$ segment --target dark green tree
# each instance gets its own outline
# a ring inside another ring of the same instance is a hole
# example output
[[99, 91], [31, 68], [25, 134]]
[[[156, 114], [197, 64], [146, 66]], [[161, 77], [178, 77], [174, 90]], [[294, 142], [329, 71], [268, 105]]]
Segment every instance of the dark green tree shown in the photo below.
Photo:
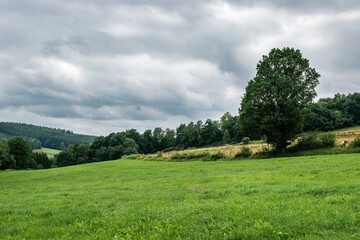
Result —
[[165, 135], [164, 139], [165, 143], [164, 144], [166, 148], [173, 147], [175, 147], [176, 142], [175, 135], [175, 130], [172, 130], [168, 128], [165, 131]]
[[64, 166], [75, 165], [77, 164], [77, 162], [74, 156], [71, 152], [72, 151], [67, 151], [69, 148], [59, 153], [56, 157], [56, 162], [57, 166], [62, 167]]
[[222, 141], [223, 141], [224, 144], [229, 144], [231, 142], [231, 138], [228, 130], [226, 129], [224, 132]]
[[152, 153], [156, 152], [154, 146], [154, 142], [152, 134], [152, 130], [146, 130], [143, 134], [144, 143], [143, 148], [143, 150], [145, 154]]
[[16, 167], [16, 164], [14, 159], [12, 155], [11, 155], [3, 149], [0, 148], [0, 170], [13, 169]]
[[123, 145], [124, 147], [125, 148], [123, 153], [126, 155], [136, 154], [140, 153], [137, 151], [139, 151], [139, 147], [137, 143], [131, 138], [126, 138]]
[[10, 154], [13, 155], [16, 163], [16, 168], [19, 169], [25, 169], [33, 166], [28, 165], [34, 161], [31, 161], [32, 157], [32, 153], [31, 149], [26, 140], [21, 137], [18, 136], [13, 138], [8, 141], [9, 151]]
[[208, 146], [215, 145], [221, 142], [222, 138], [222, 133], [220, 129], [220, 125], [218, 121], [214, 121], [210, 119], [207, 119], [201, 130], [200, 135], [201, 145], [204, 146]]
[[42, 152], [34, 152], [33, 155], [33, 157], [36, 163], [37, 168], [40, 169], [45, 169], [50, 168], [52, 164], [52, 160], [48, 157], [46, 153]]
[[267, 138], [267, 142], [274, 145], [275, 149], [279, 151], [285, 152], [288, 141], [295, 137], [295, 135], [301, 132], [306, 111], [312, 102], [316, 94], [315, 88], [318, 84], [320, 75], [315, 69], [310, 67], [308, 59], [302, 57], [301, 51], [291, 48], [285, 48], [281, 49], [272, 49], [268, 55], [263, 57], [257, 65], [257, 72], [255, 78], [249, 81], [245, 94], [242, 99], [241, 106], [239, 110], [241, 127], [244, 132], [249, 134], [253, 138], [259, 138], [264, 134]]

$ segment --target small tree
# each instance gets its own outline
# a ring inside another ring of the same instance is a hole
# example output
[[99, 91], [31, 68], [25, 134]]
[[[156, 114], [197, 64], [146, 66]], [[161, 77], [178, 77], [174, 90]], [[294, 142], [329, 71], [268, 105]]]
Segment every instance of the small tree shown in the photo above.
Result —
[[307, 109], [316, 95], [315, 88], [318, 84], [319, 73], [309, 66], [309, 61], [302, 57], [301, 51], [290, 48], [284, 48], [282, 49], [274, 49], [257, 64], [257, 72], [255, 78], [249, 81], [245, 94], [242, 99], [241, 106], [239, 110], [241, 126], [242, 130], [247, 133], [252, 137], [259, 138], [264, 134], [267, 138], [267, 142], [275, 146], [276, 150], [285, 152], [288, 141], [295, 137], [302, 130], [305, 113]]
[[224, 132], [223, 139], [222, 140], [224, 144], [229, 144], [231, 142], [231, 138], [228, 130], [226, 129]]
[[126, 138], [123, 145], [125, 149], [124, 150], [124, 154], [127, 155], [134, 154], [138, 154], [139, 147], [136, 143], [132, 138]]
[[250, 138], [249, 137], [245, 137], [242, 139], [242, 143], [245, 145], [249, 144], [250, 142]]

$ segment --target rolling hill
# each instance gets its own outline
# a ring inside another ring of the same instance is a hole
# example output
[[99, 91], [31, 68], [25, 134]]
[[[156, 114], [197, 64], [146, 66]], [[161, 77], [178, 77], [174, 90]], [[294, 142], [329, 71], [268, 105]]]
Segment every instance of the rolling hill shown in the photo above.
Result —
[[0, 138], [11, 138], [17, 136], [23, 137], [28, 140], [29, 143], [33, 149], [37, 149], [42, 147], [60, 150], [63, 150], [71, 144], [80, 144], [84, 142], [92, 143], [96, 137], [88, 135], [76, 134], [69, 130], [58, 129], [46, 127], [37, 126], [29, 124], [8, 122], [0, 122]]

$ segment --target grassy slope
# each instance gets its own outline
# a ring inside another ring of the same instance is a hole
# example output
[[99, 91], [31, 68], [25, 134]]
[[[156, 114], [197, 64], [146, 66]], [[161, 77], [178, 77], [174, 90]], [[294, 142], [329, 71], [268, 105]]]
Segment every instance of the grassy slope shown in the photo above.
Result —
[[330, 132], [334, 133], [341, 132], [356, 131], [360, 131], [360, 126], [352, 126], [354, 127], [349, 127], [336, 130]]
[[30, 171], [6, 171], [0, 173], [0, 239], [80, 239], [119, 239], [123, 238], [138, 239], [173, 239], [177, 237], [193, 239], [258, 239], [262, 238], [275, 239], [297, 238], [308, 239], [359, 239], [360, 232], [360, 154], [341, 155], [221, 162], [193, 162], [179, 163], [121, 160], [54, 169]]
[[43, 152], [47, 154], [49, 158], [55, 157], [53, 156], [61, 152], [60, 150], [46, 148], [42, 148], [40, 149], [33, 150], [33, 152]]

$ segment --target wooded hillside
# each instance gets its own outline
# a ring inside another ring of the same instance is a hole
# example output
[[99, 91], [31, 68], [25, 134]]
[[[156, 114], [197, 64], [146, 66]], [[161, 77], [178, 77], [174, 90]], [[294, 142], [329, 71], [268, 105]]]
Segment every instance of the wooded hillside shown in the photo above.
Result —
[[9, 139], [16, 136], [21, 136], [27, 140], [32, 149], [38, 149], [42, 147], [50, 148], [59, 150], [63, 150], [72, 144], [80, 144], [84, 142], [92, 143], [96, 137], [87, 135], [76, 134], [69, 130], [60, 129], [45, 127], [37, 126], [29, 124], [20, 123], [4, 122], [0, 122], [0, 138], [5, 138]]

